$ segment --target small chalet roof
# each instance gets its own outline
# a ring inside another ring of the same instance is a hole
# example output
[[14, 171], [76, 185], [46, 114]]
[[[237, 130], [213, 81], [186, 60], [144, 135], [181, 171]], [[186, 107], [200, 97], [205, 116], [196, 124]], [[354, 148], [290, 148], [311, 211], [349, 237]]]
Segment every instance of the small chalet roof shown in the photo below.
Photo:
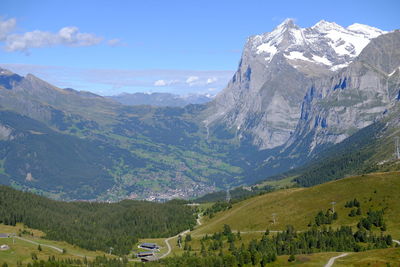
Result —
[[141, 243], [140, 246], [145, 247], [154, 247], [154, 248], [158, 247], [158, 245], [154, 243]]
[[9, 236], [9, 234], [7, 233], [0, 233], [0, 238], [8, 238]]
[[141, 252], [137, 253], [138, 258], [139, 257], [144, 256], [152, 256], [155, 254], [153, 252], [149, 251], [145, 252]]

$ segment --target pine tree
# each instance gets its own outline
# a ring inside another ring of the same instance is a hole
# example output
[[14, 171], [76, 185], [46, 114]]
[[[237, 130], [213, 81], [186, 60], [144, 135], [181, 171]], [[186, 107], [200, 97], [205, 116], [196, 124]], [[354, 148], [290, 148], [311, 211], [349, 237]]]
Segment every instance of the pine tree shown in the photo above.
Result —
[[294, 262], [295, 261], [295, 257], [294, 254], [291, 254], [288, 259], [289, 262]]
[[232, 233], [230, 226], [226, 224], [224, 224], [223, 229], [223, 235], [227, 236], [228, 235]]
[[201, 255], [204, 257], [208, 256], [207, 255], [207, 254], [204, 243], [202, 241], [201, 243]]
[[356, 215], [361, 215], [362, 214], [361, 209], [362, 208], [358, 207], [356, 213]]

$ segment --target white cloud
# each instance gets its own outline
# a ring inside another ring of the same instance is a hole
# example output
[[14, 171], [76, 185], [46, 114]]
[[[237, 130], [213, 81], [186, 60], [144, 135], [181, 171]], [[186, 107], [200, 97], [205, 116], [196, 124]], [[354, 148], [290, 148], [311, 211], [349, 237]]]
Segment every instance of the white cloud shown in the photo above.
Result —
[[166, 86], [167, 84], [168, 83], [164, 80], [158, 80], [154, 82], [154, 86]]
[[208, 78], [206, 82], [206, 84], [210, 84], [215, 83], [218, 79], [215, 77], [211, 77], [213, 78]]
[[11, 52], [16, 51], [22, 51], [26, 52], [31, 48], [47, 47], [59, 45], [74, 46], [74, 47], [85, 46], [90, 46], [95, 45], [101, 42], [103, 38], [90, 33], [81, 33], [77, 27], [64, 27], [56, 33], [47, 32], [36, 30], [31, 32], [27, 32], [22, 34], [11, 34], [7, 36], [5, 42], [6, 42], [5, 47], [6, 50]]
[[126, 43], [122, 42], [120, 39], [116, 38], [115, 39], [111, 39], [107, 41], [107, 44], [112, 47], [121, 46], [126, 46]]
[[195, 82], [199, 80], [199, 77], [197, 76], [191, 76], [187, 78], [186, 83], [190, 85], [191, 86], [195, 84]]
[[166, 86], [175, 84], [179, 83], [179, 80], [158, 80], [154, 82], [154, 86], [158, 86], [158, 87], [162, 86]]
[[[0, 16], [0, 42], [4, 42], [4, 49], [9, 52], [13, 52], [18, 51], [28, 53], [30, 48], [36, 48], [56, 46], [60, 45], [73, 47], [90, 46], [96, 45], [102, 42], [103, 38], [92, 33], [88, 33], [80, 32], [79, 28], [74, 26], [64, 27], [57, 32], [52, 32], [37, 30], [21, 33], [15, 33], [17, 22], [15, 18], [11, 18], [3, 21]], [[110, 46], [124, 45], [118, 38], [107, 41]]]
[[16, 26], [16, 19], [14, 18], [12, 18], [4, 21], [0, 21], [0, 41], [4, 41], [9, 33], [13, 31]]

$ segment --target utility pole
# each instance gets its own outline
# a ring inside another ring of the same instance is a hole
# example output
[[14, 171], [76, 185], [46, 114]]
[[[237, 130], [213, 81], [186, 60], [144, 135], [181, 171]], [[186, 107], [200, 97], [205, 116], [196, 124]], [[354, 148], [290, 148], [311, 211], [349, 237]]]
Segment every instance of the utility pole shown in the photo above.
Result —
[[400, 158], [400, 149], [399, 140], [399, 136], [396, 136], [395, 139], [395, 151], [396, 159], [399, 160]]
[[335, 207], [336, 202], [334, 201], [331, 202], [332, 206], [332, 213], [336, 212], [335, 211], [334, 207]]
[[277, 214], [276, 213], [272, 213], [273, 220], [273, 224], [277, 223], [276, 222], [276, 216]]
[[231, 199], [231, 197], [229, 189], [229, 187], [226, 192], [226, 202], [229, 203]]

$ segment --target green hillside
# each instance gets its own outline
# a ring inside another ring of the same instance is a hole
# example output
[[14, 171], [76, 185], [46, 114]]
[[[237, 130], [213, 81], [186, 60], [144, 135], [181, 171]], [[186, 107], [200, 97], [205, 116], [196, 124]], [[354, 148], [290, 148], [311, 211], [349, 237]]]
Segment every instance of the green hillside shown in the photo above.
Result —
[[[308, 188], [294, 188], [281, 190], [252, 198], [246, 200], [233, 205], [231, 209], [219, 213], [211, 219], [204, 218], [205, 223], [193, 232], [196, 234], [211, 234], [221, 230], [224, 224], [230, 225], [233, 230], [248, 231], [260, 231], [268, 229], [273, 230], [282, 230], [288, 225], [292, 225], [299, 230], [307, 230], [309, 222], [313, 220], [317, 213], [322, 210], [324, 211], [332, 207], [331, 202], [336, 201], [335, 210], [338, 214], [338, 218], [331, 226], [348, 225], [355, 226], [360, 217], [348, 217], [350, 209], [344, 207], [347, 201], [357, 198], [361, 202], [361, 206], [364, 216], [369, 209], [376, 210], [385, 209], [384, 217], [387, 222], [387, 226], [388, 232], [392, 234], [394, 238], [400, 238], [400, 198], [398, 191], [400, 187], [400, 172], [392, 172], [390, 173], [377, 173], [347, 178]], [[274, 225], [273, 221], [273, 216], [274, 212], [276, 221]]]

